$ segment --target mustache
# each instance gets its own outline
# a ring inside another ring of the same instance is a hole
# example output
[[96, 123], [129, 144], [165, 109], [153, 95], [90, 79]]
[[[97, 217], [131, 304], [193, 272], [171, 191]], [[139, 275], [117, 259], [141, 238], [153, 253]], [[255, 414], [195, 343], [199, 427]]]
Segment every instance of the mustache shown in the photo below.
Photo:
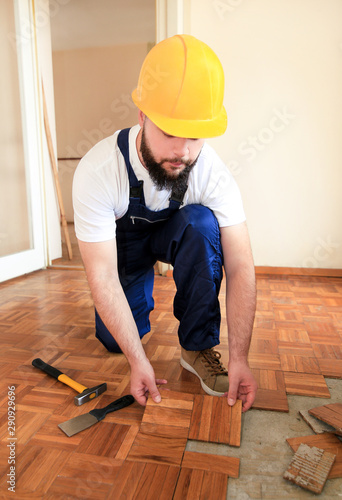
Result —
[[164, 165], [166, 163], [180, 163], [184, 165], [185, 166], [190, 166], [192, 163], [192, 161], [188, 159], [187, 160], [183, 160], [185, 159], [180, 157], [177, 157], [173, 158], [168, 158], [164, 159], [159, 163], [162, 165]]

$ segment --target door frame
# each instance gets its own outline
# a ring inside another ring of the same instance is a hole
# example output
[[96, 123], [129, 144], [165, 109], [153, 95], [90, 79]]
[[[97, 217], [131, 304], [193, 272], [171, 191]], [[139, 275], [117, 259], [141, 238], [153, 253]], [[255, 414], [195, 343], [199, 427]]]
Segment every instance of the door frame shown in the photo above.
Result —
[[22, 116], [22, 123], [25, 169], [28, 203], [28, 214], [30, 227], [31, 241], [30, 249], [6, 256], [0, 258], [0, 282], [46, 267], [45, 219], [44, 215], [42, 174], [43, 170], [42, 157], [42, 127], [39, 100], [40, 93], [38, 88], [37, 67], [36, 34], [32, 4], [30, 0], [14, 0], [15, 24], [15, 34], [10, 34], [9, 39], [14, 44], [17, 51], [20, 100]]

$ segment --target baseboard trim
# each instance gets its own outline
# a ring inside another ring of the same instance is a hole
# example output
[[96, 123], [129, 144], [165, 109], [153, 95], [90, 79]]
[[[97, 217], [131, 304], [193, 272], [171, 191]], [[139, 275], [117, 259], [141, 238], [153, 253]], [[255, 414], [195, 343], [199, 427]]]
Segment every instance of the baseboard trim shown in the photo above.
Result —
[[[329, 269], [307, 268], [283, 267], [259, 266], [255, 266], [255, 271], [256, 275], [280, 275], [289, 276], [326, 277], [333, 277], [342, 278], [342, 269]], [[173, 269], [168, 269], [166, 273], [166, 277], [173, 277]]]
[[331, 277], [335, 277], [342, 278], [342, 269], [332, 269], [310, 268], [282, 267], [256, 266], [255, 269], [256, 275], [264, 274], [271, 275], [289, 275], [308, 276]]

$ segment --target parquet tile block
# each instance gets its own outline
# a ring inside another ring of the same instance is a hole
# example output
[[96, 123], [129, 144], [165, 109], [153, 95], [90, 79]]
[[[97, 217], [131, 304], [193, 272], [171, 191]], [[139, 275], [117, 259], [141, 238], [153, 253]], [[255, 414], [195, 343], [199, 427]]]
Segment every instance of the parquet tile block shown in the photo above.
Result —
[[143, 422], [127, 457], [127, 461], [136, 461], [156, 463], [161, 463], [169, 465], [180, 465], [187, 441], [188, 432], [188, 428], [183, 427], [156, 425]]
[[312, 343], [312, 347], [314, 351], [316, 358], [318, 359], [322, 358], [323, 359], [342, 360], [342, 344], [339, 345], [335, 344], [320, 344]]
[[279, 355], [271, 354], [257, 353], [249, 353], [248, 359], [250, 367], [253, 368], [265, 369], [274, 370], [281, 370], [281, 366], [280, 359]]
[[228, 444], [232, 446], [240, 446], [241, 440], [241, 418], [242, 404], [241, 400], [237, 400], [236, 404], [231, 408], [227, 403], [226, 398], [222, 398], [210, 396], [204, 396], [196, 395], [194, 399], [194, 406], [192, 414], [189, 435], [189, 439], [208, 442], [212, 442], [224, 444]]
[[[63, 476], [58, 476], [52, 484], [48, 491], [44, 496], [44, 500], [54, 500], [58, 499], [77, 500], [83, 499], [102, 500], [109, 498], [108, 496], [111, 490], [111, 485], [101, 483], [96, 480], [92, 481], [88, 478], [85, 483], [79, 479], [62, 477]], [[91, 474], [93, 478], [96, 474]], [[31, 499], [28, 495], [27, 500]], [[43, 497], [37, 497], [38, 499]]]
[[306, 343], [295, 341], [292, 342], [278, 341], [278, 349], [280, 356], [285, 355], [294, 355], [304, 357], [308, 357], [315, 358], [315, 354], [311, 343]]
[[303, 488], [318, 494], [322, 492], [326, 481], [335, 459], [335, 455], [315, 447], [310, 447], [305, 444], [301, 444], [295, 454], [287, 470], [283, 476], [286, 479]]
[[330, 378], [333, 378], [342, 379], [342, 360], [340, 359], [326, 359], [318, 358], [317, 361], [320, 369], [323, 376]]
[[342, 403], [333, 403], [335, 404], [330, 404], [317, 407], [309, 410], [309, 414], [321, 420], [331, 426], [336, 430], [333, 432], [341, 436], [342, 436]]
[[284, 372], [286, 390], [287, 394], [299, 395], [300, 396], [323, 397], [330, 398], [330, 393], [324, 378], [322, 375], [314, 374], [299, 373], [289, 372]]
[[315, 357], [310, 357], [291, 354], [280, 354], [281, 369], [285, 372], [309, 373], [316, 374], [321, 374], [321, 372], [317, 361]]
[[134, 462], [125, 462], [114, 478], [113, 485], [109, 498], [125, 498], [135, 500], [153, 500], [157, 498], [163, 500], [171, 500], [175, 489], [179, 472], [179, 467], [157, 464]]
[[342, 477], [342, 443], [335, 434], [329, 433], [325, 433], [323, 434], [311, 435], [287, 439], [288, 444], [289, 444], [293, 451], [298, 451], [297, 450], [301, 443], [302, 443], [319, 448], [336, 455], [336, 459], [330, 472], [328, 478], [333, 478]]
[[226, 474], [193, 469], [182, 468], [179, 477], [174, 495], [172, 500], [192, 500], [196, 499], [219, 500], [225, 500], [227, 496], [227, 486], [228, 478]]
[[130, 427], [126, 425], [112, 424], [105, 421], [101, 422], [85, 430], [81, 436], [82, 440], [77, 448], [77, 452], [82, 453], [91, 454], [97, 456], [105, 456], [111, 458], [115, 458], [126, 437]]
[[193, 405], [193, 396], [190, 394], [185, 394], [178, 392], [164, 390], [160, 390], [162, 398], [160, 403], [156, 403], [150, 398], [148, 399], [145, 410], [142, 422], [152, 424], [174, 426], [189, 429]]
[[200, 470], [215, 472], [225, 474], [230, 477], [234, 477], [235, 478], [239, 477], [239, 465], [240, 461], [239, 458], [226, 456], [201, 453], [193, 452], [185, 451], [181, 466], [182, 468], [186, 468]]
[[115, 459], [105, 456], [95, 456], [94, 454], [90, 454], [74, 452], [70, 456], [59, 473], [59, 477], [70, 478], [75, 478], [80, 485], [86, 485], [89, 481], [104, 484], [113, 485], [113, 479], [124, 463], [124, 460]]
[[252, 372], [258, 384], [258, 389], [256, 397], [252, 407], [256, 409], [275, 411], [288, 412], [289, 410], [285, 385], [284, 376], [283, 371], [252, 369]]
[[16, 492], [34, 492], [41, 495], [45, 494], [57, 476], [59, 472], [70, 455], [70, 452], [63, 450], [58, 450], [54, 448], [44, 448], [30, 445], [26, 445], [18, 456], [16, 467], [17, 476], [16, 485]]
[[277, 337], [280, 344], [280, 342], [295, 344], [305, 344], [310, 345], [310, 339], [306, 330], [302, 329], [303, 330], [289, 329], [279, 329], [277, 333]]

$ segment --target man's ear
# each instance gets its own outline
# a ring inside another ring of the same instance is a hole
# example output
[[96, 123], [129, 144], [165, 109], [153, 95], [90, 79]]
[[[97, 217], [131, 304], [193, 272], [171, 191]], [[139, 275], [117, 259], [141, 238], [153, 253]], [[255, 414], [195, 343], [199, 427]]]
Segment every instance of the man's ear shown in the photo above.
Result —
[[145, 123], [146, 115], [140, 110], [139, 109], [138, 118], [138, 119], [140, 127], [143, 127], [144, 121]]

